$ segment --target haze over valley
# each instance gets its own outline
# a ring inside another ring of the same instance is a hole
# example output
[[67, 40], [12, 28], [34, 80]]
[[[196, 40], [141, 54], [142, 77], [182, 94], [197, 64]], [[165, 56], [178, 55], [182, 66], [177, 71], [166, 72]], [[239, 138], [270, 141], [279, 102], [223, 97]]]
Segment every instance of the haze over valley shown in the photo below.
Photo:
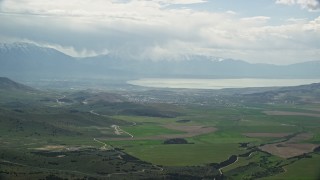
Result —
[[124, 56], [120, 57], [111, 53], [106, 55], [83, 58], [77, 58], [69, 56], [52, 48], [40, 47], [36, 45], [27, 43], [15, 43], [13, 44], [2, 44], [0, 47], [1, 75], [22, 78], [36, 78], [40, 76], [44, 78], [98, 78], [111, 76], [114, 78], [120, 77], [132, 80], [134, 78], [153, 78], [157, 77], [176, 78], [215, 78], [213, 79], [223, 78], [280, 78], [284, 79], [289, 78], [304, 79], [306, 78], [315, 79], [320, 77], [320, 61], [309, 61], [302, 63], [286, 65], [258, 64], [252, 64], [241, 60], [225, 59], [211, 56], [189, 55], [181, 56], [179, 61], [172, 61], [164, 59], [158, 61], [146, 60], [137, 60]]
[[0, 180], [33, 179], [57, 180], [64, 179], [153, 179], [250, 180], [255, 179], [274, 180], [320, 180], [320, 0], [310, 0], [221, 1], [215, 0], [67, 0], [0, 0]]

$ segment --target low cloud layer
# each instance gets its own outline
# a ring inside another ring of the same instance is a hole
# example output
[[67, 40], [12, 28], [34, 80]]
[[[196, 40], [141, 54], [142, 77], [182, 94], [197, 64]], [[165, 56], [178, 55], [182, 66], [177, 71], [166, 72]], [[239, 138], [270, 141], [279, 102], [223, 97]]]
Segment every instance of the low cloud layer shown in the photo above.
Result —
[[[93, 4], [91, 0], [78, 1], [74, 0], [57, 0], [53, 1], [41, 0], [1, 0], [0, 5], [0, 20], [1, 24], [0, 35], [0, 41], [29, 41], [56, 48], [74, 56], [89, 56], [107, 52], [123, 56], [129, 56], [136, 59], [157, 60], [165, 59], [178, 60], [180, 56], [191, 54], [198, 54], [209, 55], [226, 58], [242, 59], [257, 63], [262, 62], [281, 64], [285, 64], [310, 60], [317, 60], [320, 55], [320, 16], [312, 19], [285, 20], [280, 24], [272, 24], [273, 17], [264, 15], [258, 16], [245, 17], [238, 13], [230, 10], [223, 12], [214, 12], [194, 9], [189, 6], [195, 4], [206, 4], [204, 0], [158, 0], [154, 1], [142, 0], [95, 0]], [[285, 4], [285, 0], [279, 0], [279, 3]], [[292, 4], [299, 3], [292, 0]], [[179, 3], [179, 8], [175, 7]]]

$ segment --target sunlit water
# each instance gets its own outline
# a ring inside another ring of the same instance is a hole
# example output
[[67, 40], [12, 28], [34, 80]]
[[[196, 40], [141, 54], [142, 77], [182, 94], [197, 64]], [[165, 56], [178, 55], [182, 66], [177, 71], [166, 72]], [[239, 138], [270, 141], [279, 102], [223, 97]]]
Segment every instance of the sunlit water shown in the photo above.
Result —
[[199, 89], [215, 89], [234, 88], [257, 87], [273, 87], [290, 86], [294, 86], [315, 83], [319, 83], [320, 79], [251, 79], [247, 78], [241, 79], [176, 79], [154, 78], [146, 78], [142, 79], [134, 80], [126, 82], [129, 84], [146, 87], [167, 88], [176, 88]]

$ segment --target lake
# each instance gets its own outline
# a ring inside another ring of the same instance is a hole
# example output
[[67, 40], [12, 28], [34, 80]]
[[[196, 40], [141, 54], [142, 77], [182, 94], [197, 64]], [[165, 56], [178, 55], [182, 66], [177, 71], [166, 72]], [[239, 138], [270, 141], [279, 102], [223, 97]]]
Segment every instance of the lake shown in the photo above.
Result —
[[234, 88], [257, 87], [272, 87], [291, 86], [295, 86], [314, 83], [319, 83], [320, 79], [256, 79], [252, 78], [234, 79], [182, 79], [160, 78], [142, 78], [144, 79], [132, 80], [127, 82], [128, 84], [146, 87], [165, 88], [175, 88], [198, 89], [215, 89]]

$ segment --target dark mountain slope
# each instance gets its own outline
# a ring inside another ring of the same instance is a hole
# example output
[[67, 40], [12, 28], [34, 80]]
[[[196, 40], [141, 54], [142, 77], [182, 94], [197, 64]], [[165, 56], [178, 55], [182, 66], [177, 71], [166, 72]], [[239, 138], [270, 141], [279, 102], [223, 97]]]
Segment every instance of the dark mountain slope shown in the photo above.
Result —
[[20, 91], [36, 91], [36, 90], [30, 87], [13, 81], [8, 78], [4, 77], [0, 77], [0, 90], [8, 90], [13, 91], [11, 90]]
[[12, 44], [0, 44], [0, 71], [2, 76], [7, 76], [7, 74], [12, 76], [31, 76], [56, 77], [63, 76], [68, 74], [70, 75], [78, 71], [78, 67], [75, 59], [63, 53], [51, 48], [40, 47], [32, 44], [24, 43], [16, 43]]

